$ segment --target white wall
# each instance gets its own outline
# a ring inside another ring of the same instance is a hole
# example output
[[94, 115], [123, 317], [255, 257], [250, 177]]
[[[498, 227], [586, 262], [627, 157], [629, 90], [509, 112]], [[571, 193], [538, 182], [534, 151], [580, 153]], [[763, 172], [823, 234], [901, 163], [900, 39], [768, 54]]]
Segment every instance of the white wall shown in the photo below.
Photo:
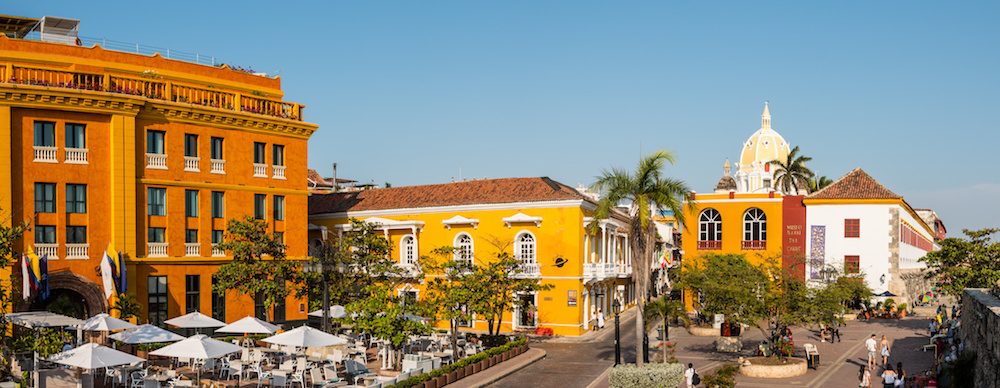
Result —
[[[927, 252], [914, 246], [903, 243], [901, 239], [900, 244], [900, 250], [899, 254], [900, 258], [899, 264], [901, 269], [926, 268], [926, 263], [917, 261], [928, 253]], [[934, 240], [928, 231], [921, 226], [920, 222], [904, 209], [900, 207], [900, 219], [910, 225], [914, 231], [929, 241], [933, 243]], [[901, 225], [900, 230], [905, 226]]]
[[[826, 225], [825, 254], [825, 263], [843, 269], [845, 255], [858, 255], [860, 271], [865, 274], [867, 284], [874, 292], [879, 293], [887, 290], [889, 278], [890, 208], [898, 205], [870, 204], [872, 205], [812, 205], [807, 207], [806, 225], [808, 236], [807, 252], [812, 253], [812, 225]], [[860, 219], [860, 238], [844, 238], [844, 219]], [[887, 274], [886, 283], [881, 283], [879, 279], [883, 274]], [[806, 268], [808, 277], [810, 268]]]

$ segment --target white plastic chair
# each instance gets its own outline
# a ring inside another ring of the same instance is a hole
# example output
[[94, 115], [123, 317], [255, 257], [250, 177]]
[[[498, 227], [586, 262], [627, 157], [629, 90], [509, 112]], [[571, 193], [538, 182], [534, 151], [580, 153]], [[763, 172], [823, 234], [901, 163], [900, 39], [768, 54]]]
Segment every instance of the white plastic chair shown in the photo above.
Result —
[[287, 387], [287, 378], [285, 372], [279, 371], [273, 371], [270, 377], [270, 384], [272, 388], [281, 387]]

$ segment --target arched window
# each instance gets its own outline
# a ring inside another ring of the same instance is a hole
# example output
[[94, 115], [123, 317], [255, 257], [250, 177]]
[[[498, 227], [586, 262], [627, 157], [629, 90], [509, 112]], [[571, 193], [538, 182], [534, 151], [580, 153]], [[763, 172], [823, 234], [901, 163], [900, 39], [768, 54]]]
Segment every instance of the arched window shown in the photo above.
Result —
[[471, 263], [473, 262], [474, 250], [473, 238], [468, 233], [461, 233], [455, 237], [454, 247], [457, 249], [454, 252], [454, 260], [461, 260]]
[[760, 208], [751, 208], [744, 214], [744, 236], [742, 244], [744, 250], [761, 250], [766, 249], [766, 215]]
[[716, 250], [721, 249], [721, 215], [717, 210], [710, 208], [703, 211], [699, 218], [699, 249], [706, 250]]
[[400, 242], [400, 263], [404, 265], [412, 265], [416, 264], [417, 258], [417, 246], [416, 241], [413, 235], [404, 235]]
[[529, 232], [521, 232], [515, 239], [515, 244], [514, 249], [518, 259], [524, 264], [532, 264], [536, 263], [536, 245], [534, 236]]

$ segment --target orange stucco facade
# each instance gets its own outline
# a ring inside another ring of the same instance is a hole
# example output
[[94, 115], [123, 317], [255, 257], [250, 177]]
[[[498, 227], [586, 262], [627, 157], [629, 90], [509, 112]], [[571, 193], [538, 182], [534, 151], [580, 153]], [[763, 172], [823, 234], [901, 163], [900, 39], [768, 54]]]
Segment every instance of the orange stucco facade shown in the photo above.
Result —
[[[83, 297], [88, 315], [105, 312], [114, 300], [95, 300], [95, 295], [104, 296], [98, 268], [108, 243], [125, 255], [128, 290], [143, 307], [139, 322], [151, 319], [150, 305], [157, 306], [156, 316], [174, 317], [195, 309], [228, 322], [256, 313], [253, 298], [230, 290], [222, 301], [211, 292], [212, 274], [232, 258], [213, 250], [213, 231], [224, 231], [228, 220], [258, 213], [255, 199], [263, 195], [263, 216], [273, 232], [282, 232], [289, 259], [304, 259], [307, 248], [307, 141], [318, 126], [302, 122], [303, 105], [281, 101], [280, 79], [257, 76], [223, 68], [100, 49], [0, 37], [0, 156], [0, 194], [0, 211], [6, 225], [23, 220], [32, 222], [32, 230], [14, 244], [15, 253], [32, 246], [39, 255], [48, 254], [52, 289]], [[305, 301], [288, 298], [283, 311], [269, 317], [288, 320], [305, 319]], [[147, 282], [153, 276], [166, 276], [166, 293], [151, 296]], [[15, 311], [39, 307], [34, 295], [28, 301], [14, 305]], [[213, 192], [222, 194], [222, 215], [213, 212]], [[165, 193], [163, 202], [149, 196], [151, 188]], [[284, 212], [274, 211], [279, 197], [283, 198]], [[152, 298], [166, 296], [166, 310]], [[163, 134], [151, 146], [149, 132]], [[187, 198], [196, 192], [196, 213]], [[70, 130], [82, 132], [71, 145]], [[82, 185], [86, 200], [76, 197]], [[162, 241], [155, 236], [162, 229]]]

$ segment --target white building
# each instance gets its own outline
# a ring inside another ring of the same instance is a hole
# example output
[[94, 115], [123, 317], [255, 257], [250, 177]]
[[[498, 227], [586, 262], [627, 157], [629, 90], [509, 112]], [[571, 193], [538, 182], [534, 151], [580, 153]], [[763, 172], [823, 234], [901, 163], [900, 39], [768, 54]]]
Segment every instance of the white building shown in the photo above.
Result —
[[[789, 145], [781, 135], [771, 128], [771, 116], [766, 102], [761, 121], [761, 128], [754, 132], [742, 146], [740, 161], [736, 165], [737, 170], [735, 177], [738, 193], [766, 193], [773, 190], [774, 173], [773, 167], [768, 163], [775, 160], [786, 161], [790, 150]], [[725, 174], [729, 174], [728, 159]]]
[[821, 269], [828, 265], [852, 273], [863, 272], [867, 283], [876, 294], [889, 290], [898, 304], [915, 300], [918, 295], [930, 289], [923, 277], [924, 263], [917, 261], [928, 252], [937, 249], [934, 239], [934, 231], [901, 196], [890, 191], [858, 167], [827, 187], [804, 198], [803, 202], [807, 208], [806, 221], [808, 232], [808, 244], [807, 277], [811, 280], [822, 280]]

